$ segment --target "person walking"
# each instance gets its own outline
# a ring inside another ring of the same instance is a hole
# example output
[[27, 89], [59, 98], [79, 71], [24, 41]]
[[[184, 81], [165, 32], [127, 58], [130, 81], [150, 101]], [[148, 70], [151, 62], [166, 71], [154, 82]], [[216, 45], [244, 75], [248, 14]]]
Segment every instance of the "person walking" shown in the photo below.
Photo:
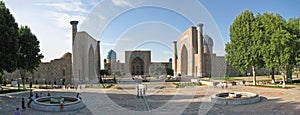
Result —
[[21, 113], [19, 109], [20, 108], [16, 108], [15, 113], [14, 111], [14, 115], [21, 115]]
[[25, 110], [26, 109], [25, 104], [25, 99], [23, 97], [21, 103], [22, 101], [22, 109]]
[[60, 101], [60, 108], [61, 112], [62, 112], [64, 108], [64, 104], [63, 101]]
[[137, 94], [136, 97], [139, 98], [140, 98], [139, 91], [139, 84], [137, 84], [136, 87]]
[[80, 94], [81, 93], [77, 93], [77, 96], [75, 96], [79, 99], [81, 99]]
[[30, 96], [29, 97], [33, 96], [33, 93], [31, 88], [30, 90]]
[[32, 83], [31, 81], [29, 87], [30, 85], [30, 89], [32, 89]]
[[40, 97], [44, 97], [44, 95], [41, 91], [40, 93]]
[[35, 98], [39, 98], [38, 92], [37, 91]]
[[145, 84], [144, 87], [143, 91], [143, 95], [146, 96], [146, 92], [148, 87], [147, 88], [147, 84]]

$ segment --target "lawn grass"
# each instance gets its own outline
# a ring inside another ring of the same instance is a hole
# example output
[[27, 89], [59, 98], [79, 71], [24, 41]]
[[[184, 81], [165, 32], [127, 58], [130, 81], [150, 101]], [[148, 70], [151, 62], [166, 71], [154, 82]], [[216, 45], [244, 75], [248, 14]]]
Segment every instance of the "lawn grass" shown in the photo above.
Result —
[[[238, 76], [233, 76], [231, 77], [211, 77], [211, 79], [215, 80], [219, 80], [234, 81], [241, 81], [246, 78], [248, 78], [252, 80], [252, 77], [254, 76], [244, 76], [236, 77]], [[269, 80], [257, 80], [260, 81], [271, 81], [271, 76], [263, 75], [265, 76], [256, 76], [256, 78], [269, 78]], [[282, 80], [282, 78], [280, 77], [275, 77], [275, 80]]]
[[277, 85], [279, 86], [267, 85], [254, 85], [256, 86], [252, 85], [250, 85], [248, 86], [257, 87], [269, 88], [273, 88], [284, 89], [288, 89], [295, 88], [290, 86], [286, 86], [283, 88], [284, 87]]
[[300, 86], [300, 83], [286, 83], [289, 85], [295, 85]]
[[180, 80], [175, 80], [171, 79], [169, 80], [165, 80], [165, 82], [180, 82]]

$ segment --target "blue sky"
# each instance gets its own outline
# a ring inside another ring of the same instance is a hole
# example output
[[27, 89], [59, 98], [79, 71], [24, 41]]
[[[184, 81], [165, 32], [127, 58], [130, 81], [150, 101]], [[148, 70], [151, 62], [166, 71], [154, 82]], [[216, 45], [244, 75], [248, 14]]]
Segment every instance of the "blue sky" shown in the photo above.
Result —
[[106, 56], [108, 50], [113, 49], [117, 51], [118, 55], [118, 59], [123, 60], [124, 56], [124, 50], [130, 50], [139, 49], [152, 50], [152, 61], [168, 61], [168, 59], [173, 57], [172, 41], [177, 40], [179, 35], [189, 27], [194, 26], [198, 23], [204, 23], [204, 33], [209, 35], [213, 38], [215, 43], [214, 48], [214, 52], [218, 55], [224, 55], [224, 44], [229, 41], [229, 28], [236, 16], [246, 9], [252, 10], [255, 14], [259, 12], [261, 13], [268, 12], [278, 13], [286, 19], [293, 17], [300, 17], [300, 0], [290, 0], [286, 1], [280, 0], [206, 0], [153, 0], [107, 0], [100, 1], [96, 0], [28, 0], [24, 1], [18, 0], [3, 0], [20, 25], [28, 25], [36, 35], [40, 41], [41, 51], [45, 57], [42, 61], [49, 61], [60, 57], [67, 52], [71, 52], [71, 26], [68, 21], [75, 20], [79, 20], [79, 31], [86, 31], [96, 39], [101, 40], [101, 55], [102, 61]]

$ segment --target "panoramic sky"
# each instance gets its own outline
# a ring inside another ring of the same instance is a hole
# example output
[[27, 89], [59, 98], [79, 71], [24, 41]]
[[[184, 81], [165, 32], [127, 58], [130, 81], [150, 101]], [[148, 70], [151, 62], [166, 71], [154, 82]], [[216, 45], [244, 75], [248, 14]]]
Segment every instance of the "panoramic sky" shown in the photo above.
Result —
[[71, 25], [68, 23], [72, 20], [79, 20], [78, 31], [86, 31], [96, 39], [101, 41], [101, 60], [105, 59], [108, 51], [112, 49], [116, 51], [119, 60], [124, 61], [124, 50], [152, 50], [152, 61], [168, 61], [168, 59], [173, 57], [173, 41], [177, 40], [179, 35], [191, 26], [196, 26], [199, 22], [204, 24], [203, 33], [211, 36], [214, 41], [214, 52], [221, 56], [225, 54], [224, 48], [225, 44], [230, 41], [229, 34], [229, 28], [236, 16], [246, 9], [252, 10], [255, 14], [267, 12], [278, 13], [286, 19], [300, 16], [300, 0], [290, 0], [286, 1], [280, 0], [221, 0], [159, 0], [25, 0], [3, 0], [14, 16], [19, 25], [28, 25], [36, 36], [40, 42], [41, 53], [46, 57], [41, 61], [46, 62], [60, 57], [67, 52], [72, 52], [71, 39]]

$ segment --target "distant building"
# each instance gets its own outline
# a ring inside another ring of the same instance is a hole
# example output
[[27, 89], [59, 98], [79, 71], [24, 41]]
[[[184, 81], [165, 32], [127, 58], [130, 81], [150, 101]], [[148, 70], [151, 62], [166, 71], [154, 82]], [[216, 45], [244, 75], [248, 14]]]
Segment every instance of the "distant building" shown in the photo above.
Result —
[[153, 70], [157, 70], [159, 68], [172, 68], [172, 58], [171, 61], [167, 62], [151, 62], [151, 51], [138, 50], [130, 51], [125, 51], [125, 63], [120, 63], [119, 59], [117, 62], [117, 55], [115, 51], [111, 50], [108, 52], [107, 59], [104, 60], [104, 64], [105, 70], [107, 70], [111, 73], [121, 73], [121, 75], [151, 75], [149, 71]]
[[72, 67], [72, 76], [73, 74], [72, 81], [74, 83], [95, 83], [99, 82], [98, 78], [100, 75], [100, 41], [95, 40], [95, 39], [86, 32], [82, 31], [83, 32], [77, 32], [77, 27], [78, 21], [71, 21], [73, 37], [72, 35], [72, 50], [73, 54], [72, 61], [73, 62]]
[[[46, 83], [49, 84], [54, 84], [55, 81], [57, 84], [61, 84], [64, 80], [66, 84], [71, 83], [72, 77], [72, 64], [71, 60], [72, 54], [70, 53], [65, 53], [61, 58], [52, 60], [49, 62], [42, 62], [36, 70], [32, 73], [26, 72], [25, 76], [26, 76], [25, 81], [27, 82], [31, 82], [42, 84]], [[20, 71], [16, 71], [12, 73], [5, 73], [4, 77], [8, 82], [12, 79], [15, 81], [21, 81]]]
[[66, 83], [71, 83], [72, 75], [72, 61], [71, 63], [72, 54], [70, 53], [65, 53], [61, 58], [52, 60], [49, 62], [42, 63], [39, 65], [41, 66], [36, 69], [38, 70], [34, 72], [34, 80], [37, 81], [41, 81], [39, 82], [45, 81], [49, 82], [49, 81], [53, 83], [55, 80], [58, 84], [58, 82], [62, 82], [63, 79], [65, 82]]
[[120, 75], [124, 75], [125, 73], [125, 67], [124, 63], [120, 63], [119, 59], [118, 61], [117, 59], [117, 55], [115, 51], [111, 50], [110, 50], [107, 55], [106, 59], [104, 59], [104, 68], [106, 71], [107, 69], [109, 73], [113, 73], [117, 74], [116, 73]]

